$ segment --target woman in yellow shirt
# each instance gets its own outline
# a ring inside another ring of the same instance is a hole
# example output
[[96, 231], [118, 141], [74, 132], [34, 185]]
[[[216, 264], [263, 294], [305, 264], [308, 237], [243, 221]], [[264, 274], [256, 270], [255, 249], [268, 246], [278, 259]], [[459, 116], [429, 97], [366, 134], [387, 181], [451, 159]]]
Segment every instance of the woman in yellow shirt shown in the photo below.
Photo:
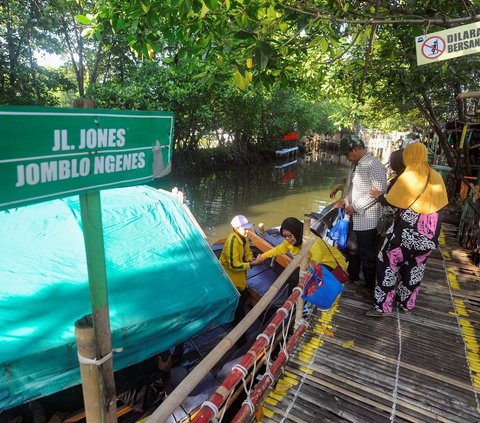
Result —
[[[269, 258], [276, 257], [289, 252], [295, 256], [302, 250], [303, 230], [303, 222], [293, 217], [288, 217], [282, 223], [280, 229], [280, 234], [286, 239], [277, 246], [263, 253], [257, 257], [256, 261], [264, 261]], [[317, 237], [313, 245], [308, 254], [309, 266], [314, 266], [318, 264], [323, 264], [330, 270], [340, 266], [343, 270], [347, 270], [347, 263], [343, 255], [336, 247], [328, 245], [323, 239]], [[298, 282], [298, 275], [294, 281], [288, 281], [292, 289]]]

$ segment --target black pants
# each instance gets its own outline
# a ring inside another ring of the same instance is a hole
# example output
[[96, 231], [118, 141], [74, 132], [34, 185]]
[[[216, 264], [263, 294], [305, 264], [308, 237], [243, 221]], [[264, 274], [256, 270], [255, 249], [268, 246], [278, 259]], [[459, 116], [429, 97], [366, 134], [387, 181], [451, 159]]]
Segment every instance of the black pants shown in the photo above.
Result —
[[[249, 296], [247, 290], [242, 290], [244, 291], [239, 291], [240, 295], [239, 301], [237, 307], [235, 311], [233, 325], [237, 326], [240, 321], [246, 316], [245, 309], [245, 305], [248, 300]], [[243, 346], [247, 341], [245, 332], [236, 342], [236, 346], [239, 347]]]
[[373, 289], [375, 285], [376, 275], [376, 254], [377, 232], [375, 227], [374, 229], [363, 231], [354, 231], [357, 238], [357, 246], [356, 251], [348, 251], [348, 259], [349, 261], [347, 270], [351, 280], [359, 280], [360, 269], [362, 271], [367, 288]]

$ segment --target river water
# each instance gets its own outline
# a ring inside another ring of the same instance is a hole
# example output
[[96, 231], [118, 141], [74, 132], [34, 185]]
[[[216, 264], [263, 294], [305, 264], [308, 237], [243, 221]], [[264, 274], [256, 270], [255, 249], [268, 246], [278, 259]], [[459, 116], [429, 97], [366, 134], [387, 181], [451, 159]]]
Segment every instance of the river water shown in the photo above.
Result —
[[267, 162], [263, 164], [215, 172], [207, 175], [170, 175], [158, 181], [155, 186], [169, 191], [175, 187], [184, 192], [193, 214], [205, 233], [209, 243], [227, 236], [231, 229], [229, 222], [237, 214], [244, 214], [254, 224], [264, 223], [266, 228], [280, 225], [283, 219], [290, 216], [296, 217], [302, 220], [305, 213], [316, 211], [321, 207], [332, 202], [329, 195], [331, 188], [342, 181], [347, 176], [348, 168], [345, 164], [339, 164], [339, 157], [331, 156], [315, 159], [310, 156], [302, 156], [294, 163], [281, 168], [282, 163]]

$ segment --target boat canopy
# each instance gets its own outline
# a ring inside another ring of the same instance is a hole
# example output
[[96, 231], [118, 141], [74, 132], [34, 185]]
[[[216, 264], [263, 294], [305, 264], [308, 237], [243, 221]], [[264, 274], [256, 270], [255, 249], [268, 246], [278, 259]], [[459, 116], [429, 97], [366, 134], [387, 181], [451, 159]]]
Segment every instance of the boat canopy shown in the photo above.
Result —
[[[115, 371], [141, 361], [186, 340], [208, 328], [230, 322], [238, 301], [238, 293], [182, 204], [173, 194], [146, 186], [101, 191], [103, 231], [112, 340], [113, 349], [123, 349], [112, 357]], [[30, 400], [54, 393], [80, 383], [80, 374], [75, 339], [74, 322], [91, 312], [86, 259], [80, 212], [79, 196], [74, 196], [0, 212], [0, 409], [7, 409]]]

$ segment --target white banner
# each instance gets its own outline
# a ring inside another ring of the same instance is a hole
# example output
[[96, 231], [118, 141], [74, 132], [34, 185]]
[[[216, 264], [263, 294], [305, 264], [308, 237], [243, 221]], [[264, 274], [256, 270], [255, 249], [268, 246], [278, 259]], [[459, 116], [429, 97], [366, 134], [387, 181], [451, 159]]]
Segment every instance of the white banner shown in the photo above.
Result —
[[465, 25], [437, 32], [416, 37], [415, 39], [416, 47], [417, 65], [421, 65], [451, 59], [457, 57], [468, 55], [480, 52], [480, 21], [474, 23]]

